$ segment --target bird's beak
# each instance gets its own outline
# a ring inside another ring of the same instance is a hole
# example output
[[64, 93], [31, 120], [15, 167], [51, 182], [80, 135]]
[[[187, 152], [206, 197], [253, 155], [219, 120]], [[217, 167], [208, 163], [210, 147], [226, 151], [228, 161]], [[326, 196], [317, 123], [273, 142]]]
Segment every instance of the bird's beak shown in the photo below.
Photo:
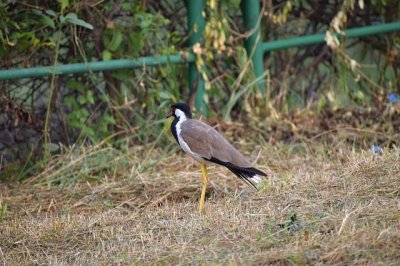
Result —
[[166, 118], [168, 118], [172, 116], [173, 116], [173, 114], [174, 110], [172, 108], [167, 115]]

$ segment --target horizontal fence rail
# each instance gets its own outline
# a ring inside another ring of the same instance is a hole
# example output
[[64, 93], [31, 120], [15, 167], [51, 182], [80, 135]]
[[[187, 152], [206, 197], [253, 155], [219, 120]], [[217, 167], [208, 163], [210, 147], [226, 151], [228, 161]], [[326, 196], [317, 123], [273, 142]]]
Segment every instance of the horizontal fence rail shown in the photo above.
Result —
[[[195, 62], [195, 54], [187, 52], [173, 55], [151, 56], [134, 59], [128, 59], [93, 62], [29, 68], [24, 68], [5, 70], [0, 70], [0, 80], [4, 80], [73, 74], [134, 68], [180, 63], [189, 63], [188, 79], [190, 88], [197, 84], [195, 89], [196, 93], [195, 101], [196, 105], [196, 109], [206, 116], [207, 114], [207, 106], [205, 100], [205, 84], [201, 74], [199, 74]], [[326, 33], [321, 33], [272, 41], [264, 42], [260, 30], [260, 0], [242, 0], [241, 5], [245, 29], [252, 33], [246, 38], [245, 45], [248, 55], [251, 55], [251, 59], [253, 63], [253, 72], [258, 80], [257, 84], [261, 91], [265, 91], [265, 83], [263, 76], [265, 71], [264, 67], [263, 58], [264, 53], [277, 50], [323, 43]], [[205, 24], [205, 17], [203, 16], [205, 8], [205, 0], [189, 0], [187, 3], [189, 38], [188, 46], [191, 47], [198, 42], [202, 42], [203, 31]], [[345, 30], [347, 37], [362, 37], [392, 32], [396, 31], [400, 31], [400, 22], [394, 22], [390, 23], [361, 27]]]
[[60, 65], [43, 67], [25, 68], [6, 70], [0, 71], [0, 80], [19, 79], [26, 78], [50, 76], [54, 74], [59, 75], [73, 74], [91, 72], [114, 70], [152, 66], [180, 63], [190, 63], [195, 61], [195, 56], [191, 53], [187, 53], [183, 54], [169, 55], [144, 57], [133, 59], [127, 59], [81, 63]]
[[[45, 66], [30, 68], [20, 68], [0, 71], [0, 80], [4, 80], [39, 77], [50, 76], [54, 73], [58, 75], [75, 74], [79, 73], [105, 71], [152, 66], [180, 63], [194, 63], [196, 56], [192, 53], [184, 53], [180, 54], [144, 57], [133, 59], [127, 59], [82, 63], [58, 65], [54, 66]], [[299, 37], [279, 40], [275, 41], [263, 42], [260, 45], [263, 51], [266, 52], [295, 47], [311, 45], [324, 42], [325, 33], [320, 33]], [[375, 25], [345, 30], [347, 37], [362, 37], [392, 32], [396, 31], [400, 31], [400, 22], [394, 22], [392, 23]]]
[[[263, 42], [261, 45], [263, 51], [266, 52], [283, 49], [303, 46], [312, 45], [325, 42], [325, 33], [316, 34], [299, 37], [278, 40], [276, 41]], [[400, 31], [400, 22], [392, 22], [394, 23], [381, 24], [349, 29], [344, 31], [346, 37], [355, 38], [387, 33], [396, 31]]]

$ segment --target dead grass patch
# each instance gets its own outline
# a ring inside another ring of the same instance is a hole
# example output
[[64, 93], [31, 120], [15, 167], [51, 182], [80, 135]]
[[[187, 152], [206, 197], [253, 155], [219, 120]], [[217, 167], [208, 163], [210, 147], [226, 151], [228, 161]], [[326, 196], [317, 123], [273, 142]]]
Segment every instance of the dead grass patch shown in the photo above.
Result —
[[[396, 147], [374, 155], [369, 151], [359, 151], [341, 146], [337, 149], [342, 151], [327, 156], [323, 146], [305, 146], [296, 152], [291, 150], [292, 146], [282, 144], [273, 148], [269, 145], [259, 146], [248, 155], [262, 169], [270, 173], [261, 192], [254, 193], [231, 174], [219, 167], [211, 167], [205, 214], [200, 215], [197, 211], [197, 201], [202, 187], [199, 166], [181, 153], [171, 153], [145, 168], [140, 160], [142, 151], [150, 152], [144, 147], [136, 147], [127, 155], [109, 157], [109, 163], [117, 165], [119, 160], [125, 163], [113, 168], [114, 176], [105, 176], [94, 182], [77, 182], [63, 188], [55, 185], [49, 177], [60, 178], [54, 172], [73, 179], [77, 176], [65, 174], [72, 166], [74, 174], [85, 165], [85, 157], [71, 164], [68, 155], [59, 158], [65, 161], [42, 176], [35, 177], [20, 185], [1, 185], [1, 205], [7, 207], [1, 218], [0, 236], [0, 256], [3, 263], [8, 265], [39, 264], [57, 265], [158, 264], [323, 264], [396, 265], [400, 259], [400, 152]], [[150, 158], [157, 158], [159, 151], [152, 148]], [[124, 165], [128, 159], [132, 160], [130, 164]]]

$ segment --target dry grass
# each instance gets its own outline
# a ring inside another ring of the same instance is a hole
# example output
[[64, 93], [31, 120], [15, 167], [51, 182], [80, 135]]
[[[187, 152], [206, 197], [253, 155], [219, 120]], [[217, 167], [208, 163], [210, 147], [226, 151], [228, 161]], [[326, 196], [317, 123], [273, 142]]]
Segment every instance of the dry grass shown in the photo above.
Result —
[[[161, 156], [158, 150], [135, 146], [125, 157], [111, 150], [113, 157], [106, 157], [111, 162], [122, 162], [113, 168], [112, 175], [97, 171], [101, 178], [97, 181], [72, 183], [62, 189], [54, 184], [62, 178], [74, 178], [74, 172], [89, 167], [89, 163], [78, 155], [64, 155], [54, 161], [43, 175], [28, 180], [20, 186], [2, 184], [0, 188], [1, 204], [7, 207], [0, 217], [0, 265], [28, 265], [44, 264], [48, 265], [183, 264], [279, 264], [319, 264], [398, 265], [400, 258], [400, 150], [395, 148], [373, 155], [371, 151], [356, 152], [344, 145], [335, 145], [333, 154], [327, 154], [325, 146], [312, 144], [292, 145], [278, 144], [273, 147], [267, 144], [258, 146], [247, 154], [261, 169], [271, 173], [261, 191], [255, 194], [230, 173], [218, 167], [210, 167], [209, 172], [210, 177], [205, 214], [199, 214], [196, 209], [201, 187], [201, 177], [198, 165], [181, 153]], [[108, 154], [103, 149], [85, 151], [85, 154]], [[251, 144], [241, 143], [242, 150], [254, 148]], [[153, 163], [143, 167], [143, 156]], [[159, 162], [149, 158], [162, 158]]]

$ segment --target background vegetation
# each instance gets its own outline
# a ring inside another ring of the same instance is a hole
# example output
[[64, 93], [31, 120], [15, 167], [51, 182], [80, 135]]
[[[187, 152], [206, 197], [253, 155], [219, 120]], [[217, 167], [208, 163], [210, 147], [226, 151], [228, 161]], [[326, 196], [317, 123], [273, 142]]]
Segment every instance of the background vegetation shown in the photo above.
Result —
[[[243, 29], [239, 1], [229, 0], [219, 3], [207, 1], [206, 24], [202, 47], [194, 51], [206, 63], [207, 99], [212, 118], [218, 116], [226, 120], [264, 120], [271, 116], [276, 118], [301, 110], [310, 109], [318, 113], [334, 111], [345, 108], [378, 107], [378, 113], [387, 107], [389, 93], [398, 98], [399, 88], [399, 34], [390, 34], [347, 40], [343, 37], [334, 49], [324, 44], [272, 52], [265, 55], [266, 81], [267, 92], [261, 95], [256, 88], [250, 65], [243, 44], [246, 34]], [[152, 142], [159, 136], [166, 107], [177, 100], [193, 102], [193, 84], [187, 84], [187, 68], [181, 64], [168, 66], [46, 78], [5, 81], [1, 83], [2, 128], [0, 137], [3, 162], [22, 162], [30, 158], [41, 158], [42, 144], [45, 140], [47, 150], [60, 151], [60, 143], [68, 147], [76, 143], [95, 143], [115, 133], [132, 136], [129, 141], [138, 144]], [[6, 0], [0, 7], [1, 69], [104, 60], [175, 53], [190, 50], [186, 45], [188, 34], [185, 2], [176, 0], [116, 2], [112, 1], [90, 2], [61, 0], [56, 2], [42, 1], [35, 2]], [[312, 1], [262, 1], [262, 36], [265, 41], [315, 33], [394, 21], [398, 19], [400, 4], [396, 1]]]
[[[260, 193], [249, 193], [239, 181], [220, 168], [211, 167], [205, 215], [195, 213], [200, 187], [197, 165], [183, 155], [168, 134], [164, 117], [171, 103], [178, 101], [193, 102], [195, 92], [192, 85], [187, 83], [187, 68], [184, 64], [86, 74], [4, 81], [0, 82], [0, 234], [0, 262], [22, 264], [103, 264], [155, 262], [173, 264], [197, 262], [303, 264], [397, 264], [400, 229], [398, 221], [399, 184], [400, 94], [400, 34], [396, 33], [373, 36], [361, 39], [329, 38], [324, 44], [265, 53], [265, 94], [259, 91], [243, 44], [248, 33], [244, 31], [239, 0], [208, 1], [205, 14], [207, 23], [201, 44], [193, 49], [187, 46], [188, 34], [185, 0], [102, 1], [55, 0], [23, 1], [5, 0], [0, 3], [0, 69], [4, 69], [172, 54], [192, 50], [205, 65], [206, 99], [209, 109], [208, 123], [215, 126], [269, 176]], [[325, 1], [303, 0], [284, 1], [260, 0], [262, 11], [260, 22], [262, 38], [267, 41], [328, 31], [334, 33], [349, 28], [400, 20], [400, 2], [396, 0], [333, 0]]]

